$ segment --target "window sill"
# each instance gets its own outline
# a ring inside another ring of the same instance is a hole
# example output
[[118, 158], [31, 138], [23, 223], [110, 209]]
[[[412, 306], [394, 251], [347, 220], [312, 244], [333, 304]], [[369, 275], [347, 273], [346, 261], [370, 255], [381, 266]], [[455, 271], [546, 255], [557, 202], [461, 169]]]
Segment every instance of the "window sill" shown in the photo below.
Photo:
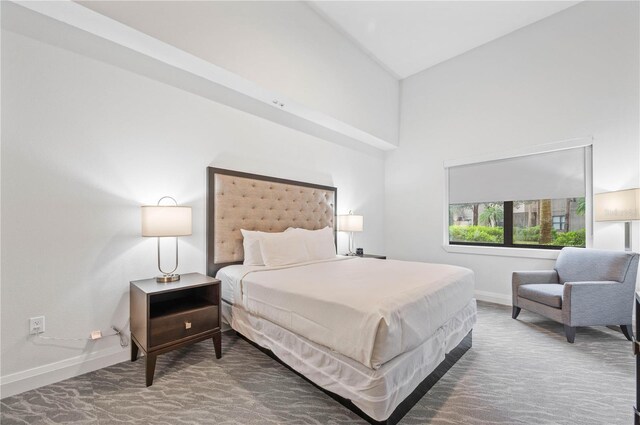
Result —
[[497, 256], [526, 258], [545, 259], [556, 260], [560, 250], [537, 249], [504, 247], [486, 246], [451, 245], [447, 244], [442, 246], [444, 250], [451, 253]]

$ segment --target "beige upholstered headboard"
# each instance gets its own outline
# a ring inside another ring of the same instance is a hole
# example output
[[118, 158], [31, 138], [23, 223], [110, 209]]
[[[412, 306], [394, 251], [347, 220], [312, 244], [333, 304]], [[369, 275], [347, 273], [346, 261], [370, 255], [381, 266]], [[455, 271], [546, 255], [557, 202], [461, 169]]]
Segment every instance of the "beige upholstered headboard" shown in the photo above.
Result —
[[332, 187], [209, 167], [208, 172], [207, 203], [207, 274], [213, 277], [219, 269], [227, 265], [243, 263], [243, 239], [240, 229], [255, 230], [270, 232], [281, 232], [290, 227], [298, 227], [313, 230], [328, 226], [335, 229], [336, 213], [337, 189]]

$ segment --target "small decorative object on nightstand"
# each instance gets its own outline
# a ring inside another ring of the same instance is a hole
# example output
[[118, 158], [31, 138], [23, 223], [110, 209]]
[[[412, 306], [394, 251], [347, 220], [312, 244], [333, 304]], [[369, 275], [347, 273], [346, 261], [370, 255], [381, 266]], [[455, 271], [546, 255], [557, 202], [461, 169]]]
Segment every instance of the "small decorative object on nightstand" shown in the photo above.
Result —
[[131, 360], [135, 361], [138, 356], [138, 351], [142, 350], [146, 357], [146, 386], [152, 385], [156, 361], [158, 355], [207, 339], [212, 338], [217, 359], [221, 357], [221, 340], [220, 281], [198, 273], [183, 274], [181, 280], [168, 285], [159, 285], [155, 278], [130, 282], [130, 288], [131, 346]]
[[387, 257], [382, 255], [368, 254], [364, 254], [362, 255], [358, 255], [359, 257], [366, 258], [382, 259], [386, 259]]

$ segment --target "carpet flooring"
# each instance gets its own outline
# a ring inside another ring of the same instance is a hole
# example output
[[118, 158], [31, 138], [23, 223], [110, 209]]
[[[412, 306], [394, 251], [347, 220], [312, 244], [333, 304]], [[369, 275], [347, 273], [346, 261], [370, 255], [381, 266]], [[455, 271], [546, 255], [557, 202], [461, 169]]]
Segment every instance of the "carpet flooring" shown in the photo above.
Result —
[[[400, 424], [509, 424], [589, 424], [608, 425], [632, 423], [635, 394], [635, 364], [630, 344], [621, 333], [603, 327], [578, 329], [575, 345], [566, 343], [562, 325], [523, 310], [518, 320], [510, 319], [510, 308], [488, 303], [479, 303], [479, 316], [473, 335], [473, 346], [461, 359], [402, 420]], [[361, 419], [325, 394], [243, 340], [227, 332], [223, 337], [223, 358], [216, 361], [210, 340], [159, 357], [153, 387], [144, 386], [144, 361], [123, 363], [1, 400], [0, 420], [2, 424], [241, 424], [366, 424]]]

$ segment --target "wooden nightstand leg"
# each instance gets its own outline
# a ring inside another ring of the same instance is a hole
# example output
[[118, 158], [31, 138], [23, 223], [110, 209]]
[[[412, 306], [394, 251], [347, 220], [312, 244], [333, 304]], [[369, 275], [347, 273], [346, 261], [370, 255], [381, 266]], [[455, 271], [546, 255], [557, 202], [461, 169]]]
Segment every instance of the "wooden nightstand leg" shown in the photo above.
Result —
[[214, 348], [215, 350], [216, 358], [219, 359], [221, 358], [221, 333], [219, 332], [215, 334], [214, 334], [212, 339], [213, 339]]
[[139, 348], [135, 342], [131, 341], [131, 360], [132, 362], [137, 360], [139, 351]]
[[157, 355], [147, 354], [146, 359], [146, 385], [147, 387], [152, 385], [155, 369]]

